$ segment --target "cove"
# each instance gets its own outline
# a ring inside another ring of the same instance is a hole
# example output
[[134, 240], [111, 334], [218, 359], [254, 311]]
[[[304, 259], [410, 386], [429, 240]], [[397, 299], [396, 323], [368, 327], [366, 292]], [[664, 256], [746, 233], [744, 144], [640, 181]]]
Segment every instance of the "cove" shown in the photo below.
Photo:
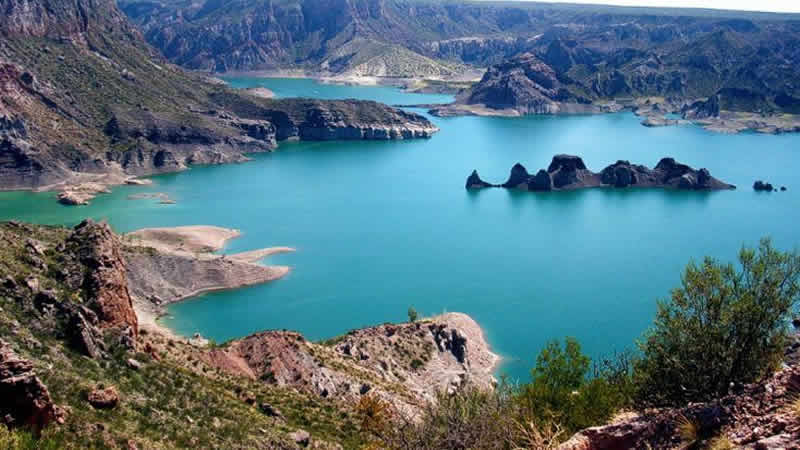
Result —
[[[362, 326], [405, 319], [409, 305], [426, 315], [455, 310], [472, 315], [485, 329], [493, 349], [506, 358], [498, 372], [525, 379], [538, 351], [549, 339], [576, 336], [590, 355], [599, 356], [630, 347], [652, 321], [657, 299], [667, 297], [688, 260], [709, 255], [732, 261], [742, 244], [755, 245], [761, 236], [771, 236], [777, 247], [788, 250], [800, 244], [797, 222], [800, 217], [800, 135], [713, 134], [695, 126], [645, 128], [632, 113], [595, 116], [502, 118], [431, 118], [442, 130], [429, 140], [390, 142], [316, 142], [283, 143], [275, 153], [255, 155], [250, 163], [194, 168], [190, 171], [153, 177], [154, 186], [122, 186], [85, 207], [64, 207], [55, 203], [53, 193], [0, 193], [0, 218], [47, 223], [72, 224], [87, 216], [108, 220], [118, 232], [144, 227], [210, 224], [241, 229], [245, 235], [230, 242], [229, 252], [276, 245], [296, 247], [298, 252], [274, 257], [269, 261], [292, 266], [292, 273], [275, 283], [232, 291], [211, 293], [171, 306], [164, 323], [183, 335], [199, 332], [220, 342], [264, 329], [296, 329], [311, 339], [328, 338]], [[695, 167], [707, 167], [715, 177], [738, 186], [737, 191], [701, 192], [593, 189], [570, 192], [530, 193], [495, 189], [472, 192], [464, 190], [465, 177], [475, 168], [486, 181], [503, 182], [513, 164], [520, 161], [530, 169], [546, 167], [555, 153], [579, 154], [590, 168], [599, 169], [621, 158], [653, 167], [665, 155]], [[307, 80], [237, 78], [229, 81], [238, 87], [264, 85], [282, 96], [303, 95], [327, 98], [370, 98], [398, 104], [445, 102], [449, 97], [405, 94], [392, 88], [324, 85]], [[164, 191], [178, 204], [162, 206], [151, 200], [126, 200], [128, 194]], [[758, 177], [790, 189], [786, 192], [757, 193], [750, 187]]]

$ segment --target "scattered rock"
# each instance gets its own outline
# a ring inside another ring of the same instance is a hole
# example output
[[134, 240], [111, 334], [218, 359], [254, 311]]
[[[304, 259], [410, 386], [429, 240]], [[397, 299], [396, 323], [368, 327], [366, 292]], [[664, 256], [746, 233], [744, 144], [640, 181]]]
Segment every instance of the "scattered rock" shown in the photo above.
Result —
[[304, 430], [300, 429], [294, 432], [288, 434], [289, 438], [302, 447], [307, 447], [310, 443], [310, 434]]
[[54, 404], [46, 387], [35, 374], [31, 362], [18, 356], [5, 341], [0, 340], [0, 414], [1, 420], [7, 427], [17, 427], [24, 426], [31, 427], [36, 433], [52, 422], [63, 423], [64, 419], [64, 412]]
[[280, 418], [283, 419], [283, 415], [280, 410], [274, 407], [268, 403], [261, 403], [259, 406], [260, 410], [266, 415], [270, 417]]
[[138, 361], [132, 358], [127, 360], [127, 363], [128, 367], [134, 370], [139, 370], [142, 368], [142, 364]]
[[89, 393], [88, 398], [90, 405], [97, 409], [111, 409], [117, 406], [120, 400], [119, 395], [115, 387], [112, 386], [104, 389], [98, 388]]

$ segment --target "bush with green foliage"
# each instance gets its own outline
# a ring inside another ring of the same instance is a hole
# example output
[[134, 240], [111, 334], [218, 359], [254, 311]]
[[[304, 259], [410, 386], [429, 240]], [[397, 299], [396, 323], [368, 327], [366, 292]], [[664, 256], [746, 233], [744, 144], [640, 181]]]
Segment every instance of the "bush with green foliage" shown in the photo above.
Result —
[[690, 262], [682, 277], [681, 287], [673, 290], [670, 301], [660, 301], [654, 326], [640, 344], [642, 357], [635, 366], [638, 399], [647, 404], [662, 405], [681, 405], [691, 401], [705, 401], [726, 394], [731, 383], [751, 382], [776, 367], [783, 353], [790, 315], [800, 292], [800, 255], [796, 252], [784, 253], [774, 249], [769, 239], [762, 239], [757, 249], [743, 248], [739, 254], [739, 265], [723, 264], [707, 256], [701, 265]]
[[614, 358], [602, 360], [600, 364], [595, 366], [594, 372], [590, 374], [591, 362], [589, 357], [582, 353], [579, 341], [569, 337], [565, 339], [563, 349], [559, 341], [551, 341], [541, 352], [537, 358], [536, 366], [531, 372], [531, 382], [521, 386], [517, 398], [526, 414], [539, 422], [559, 423], [566, 431], [573, 432], [586, 427], [604, 423], [616, 412], [630, 403], [632, 390], [631, 379], [627, 354], [618, 355]]
[[407, 311], [409, 322], [413, 323], [417, 321], [418, 319], [418, 313], [413, 307], [409, 307], [408, 312]]

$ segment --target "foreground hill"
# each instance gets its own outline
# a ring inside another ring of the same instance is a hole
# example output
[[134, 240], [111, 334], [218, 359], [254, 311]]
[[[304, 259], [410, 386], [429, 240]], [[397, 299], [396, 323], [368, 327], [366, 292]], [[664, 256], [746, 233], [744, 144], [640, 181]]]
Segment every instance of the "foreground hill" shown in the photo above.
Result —
[[359, 405], [372, 399], [386, 401], [412, 417], [421, 411], [438, 390], [456, 391], [466, 386], [490, 387], [496, 356], [490, 352], [478, 325], [465, 314], [449, 314], [412, 323], [383, 325], [353, 331], [324, 343], [309, 342], [298, 333], [287, 331], [266, 331], [221, 345], [175, 337], [147, 318], [156, 298], [170, 302], [176, 285], [198, 286], [209, 280], [224, 285], [243, 273], [251, 280], [260, 271], [268, 275], [271, 269], [248, 263], [242, 255], [221, 256], [164, 248], [173, 231], [161, 230], [137, 234], [150, 240], [115, 235], [108, 225], [86, 221], [72, 229], [13, 223], [0, 224], [0, 391], [0, 447], [6, 428], [41, 431], [53, 448], [296, 448], [311, 445], [315, 448], [359, 448], [365, 441], [358, 425], [365, 419]]
[[[471, 448], [491, 449], [514, 448], [505, 439], [521, 429], [530, 448], [589, 449], [703, 447], [717, 441], [717, 448], [794, 448], [800, 440], [796, 393], [800, 379], [797, 334], [787, 340], [782, 370], [765, 372], [756, 383], [732, 384], [727, 395], [707, 401], [619, 414], [610, 424], [586, 429], [573, 436], [537, 434], [536, 425], [509, 422], [509, 417], [483, 414], [486, 398], [505, 403], [508, 385], [494, 393], [491, 373], [497, 361], [476, 323], [466, 315], [453, 313], [411, 323], [387, 324], [356, 330], [324, 342], [312, 342], [292, 331], [266, 331], [219, 345], [200, 339], [177, 338], [148, 320], [148, 315], [157, 302], [174, 301], [174, 286], [235, 282], [237, 274], [270, 273], [271, 268], [251, 264], [245, 255], [212, 255], [215, 245], [176, 237], [194, 233], [232, 236], [231, 230], [202, 227], [148, 230], [119, 237], [105, 224], [86, 221], [73, 228], [39, 226], [13, 222], [0, 224], [0, 407], [0, 444], [9, 449], [46, 448], [368, 448], [457, 448], [464, 438]], [[454, 410], [436, 407], [442, 401], [456, 405]], [[589, 395], [584, 386], [568, 395]], [[30, 444], [28, 432], [42, 438]], [[431, 424], [430, 417], [447, 418]]]
[[274, 150], [277, 141], [291, 137], [306, 139], [386, 139], [427, 137], [437, 130], [427, 119], [372, 102], [271, 100], [236, 92], [199, 75], [188, 73], [166, 61], [145, 42], [111, 0], [38, 0], [31, 2], [0, 0], [0, 36], [0, 189], [32, 189], [67, 183], [73, 185], [64, 197], [65, 202], [85, 202], [85, 193], [103, 189], [104, 184], [118, 184], [134, 176], [180, 170], [193, 163], [220, 163], [245, 160], [244, 153]]

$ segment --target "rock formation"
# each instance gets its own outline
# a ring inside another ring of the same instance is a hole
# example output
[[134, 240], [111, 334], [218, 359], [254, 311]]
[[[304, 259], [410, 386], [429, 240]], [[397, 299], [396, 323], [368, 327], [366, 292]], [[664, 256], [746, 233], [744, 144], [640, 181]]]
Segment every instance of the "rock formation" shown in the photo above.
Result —
[[588, 170], [580, 157], [562, 154], [554, 156], [547, 170], [539, 170], [533, 177], [519, 162], [513, 166], [508, 180], [499, 186], [484, 182], [477, 183], [474, 178], [476, 171], [468, 178], [467, 189], [477, 189], [487, 187], [497, 187], [514, 188], [533, 191], [570, 190], [597, 187], [610, 187], [619, 188], [634, 187], [669, 188], [687, 190], [711, 190], [732, 189], [736, 186], [727, 184], [711, 176], [707, 169], [694, 169], [684, 164], [678, 163], [672, 158], [664, 158], [652, 169], [620, 160], [597, 173]]
[[111, 386], [106, 388], [98, 388], [91, 391], [88, 395], [87, 399], [91, 406], [97, 409], [112, 409], [117, 406], [120, 400], [119, 395], [115, 387]]
[[527, 181], [530, 176], [528, 172], [522, 164], [518, 163], [512, 167], [509, 177], [506, 182], [501, 185], [502, 187], [511, 188], [519, 187], [519, 186]]
[[[762, 191], [771, 192], [775, 190], [773, 185], [767, 182], [765, 182], [761, 180], [758, 180], [754, 182], [753, 189], [756, 191]], [[785, 191], [785, 188], [781, 189]]]
[[34, 372], [32, 363], [28, 360], [19, 357], [10, 347], [8, 343], [0, 340], [0, 419], [7, 427], [30, 427], [37, 432], [50, 423], [63, 421], [63, 411], [54, 404], [48, 390]]
[[471, 175], [467, 178], [466, 185], [466, 189], [480, 188], [487, 187], [491, 187], [492, 185], [482, 180], [477, 171], [478, 170], [474, 170]]
[[121, 242], [107, 223], [95, 223], [89, 219], [77, 225], [67, 241], [67, 247], [73, 250], [81, 263], [86, 268], [82, 286], [87, 295], [86, 302], [96, 315], [100, 329], [116, 328], [133, 335], [134, 340], [138, 333], [138, 322], [128, 287], [126, 263], [123, 257]]

